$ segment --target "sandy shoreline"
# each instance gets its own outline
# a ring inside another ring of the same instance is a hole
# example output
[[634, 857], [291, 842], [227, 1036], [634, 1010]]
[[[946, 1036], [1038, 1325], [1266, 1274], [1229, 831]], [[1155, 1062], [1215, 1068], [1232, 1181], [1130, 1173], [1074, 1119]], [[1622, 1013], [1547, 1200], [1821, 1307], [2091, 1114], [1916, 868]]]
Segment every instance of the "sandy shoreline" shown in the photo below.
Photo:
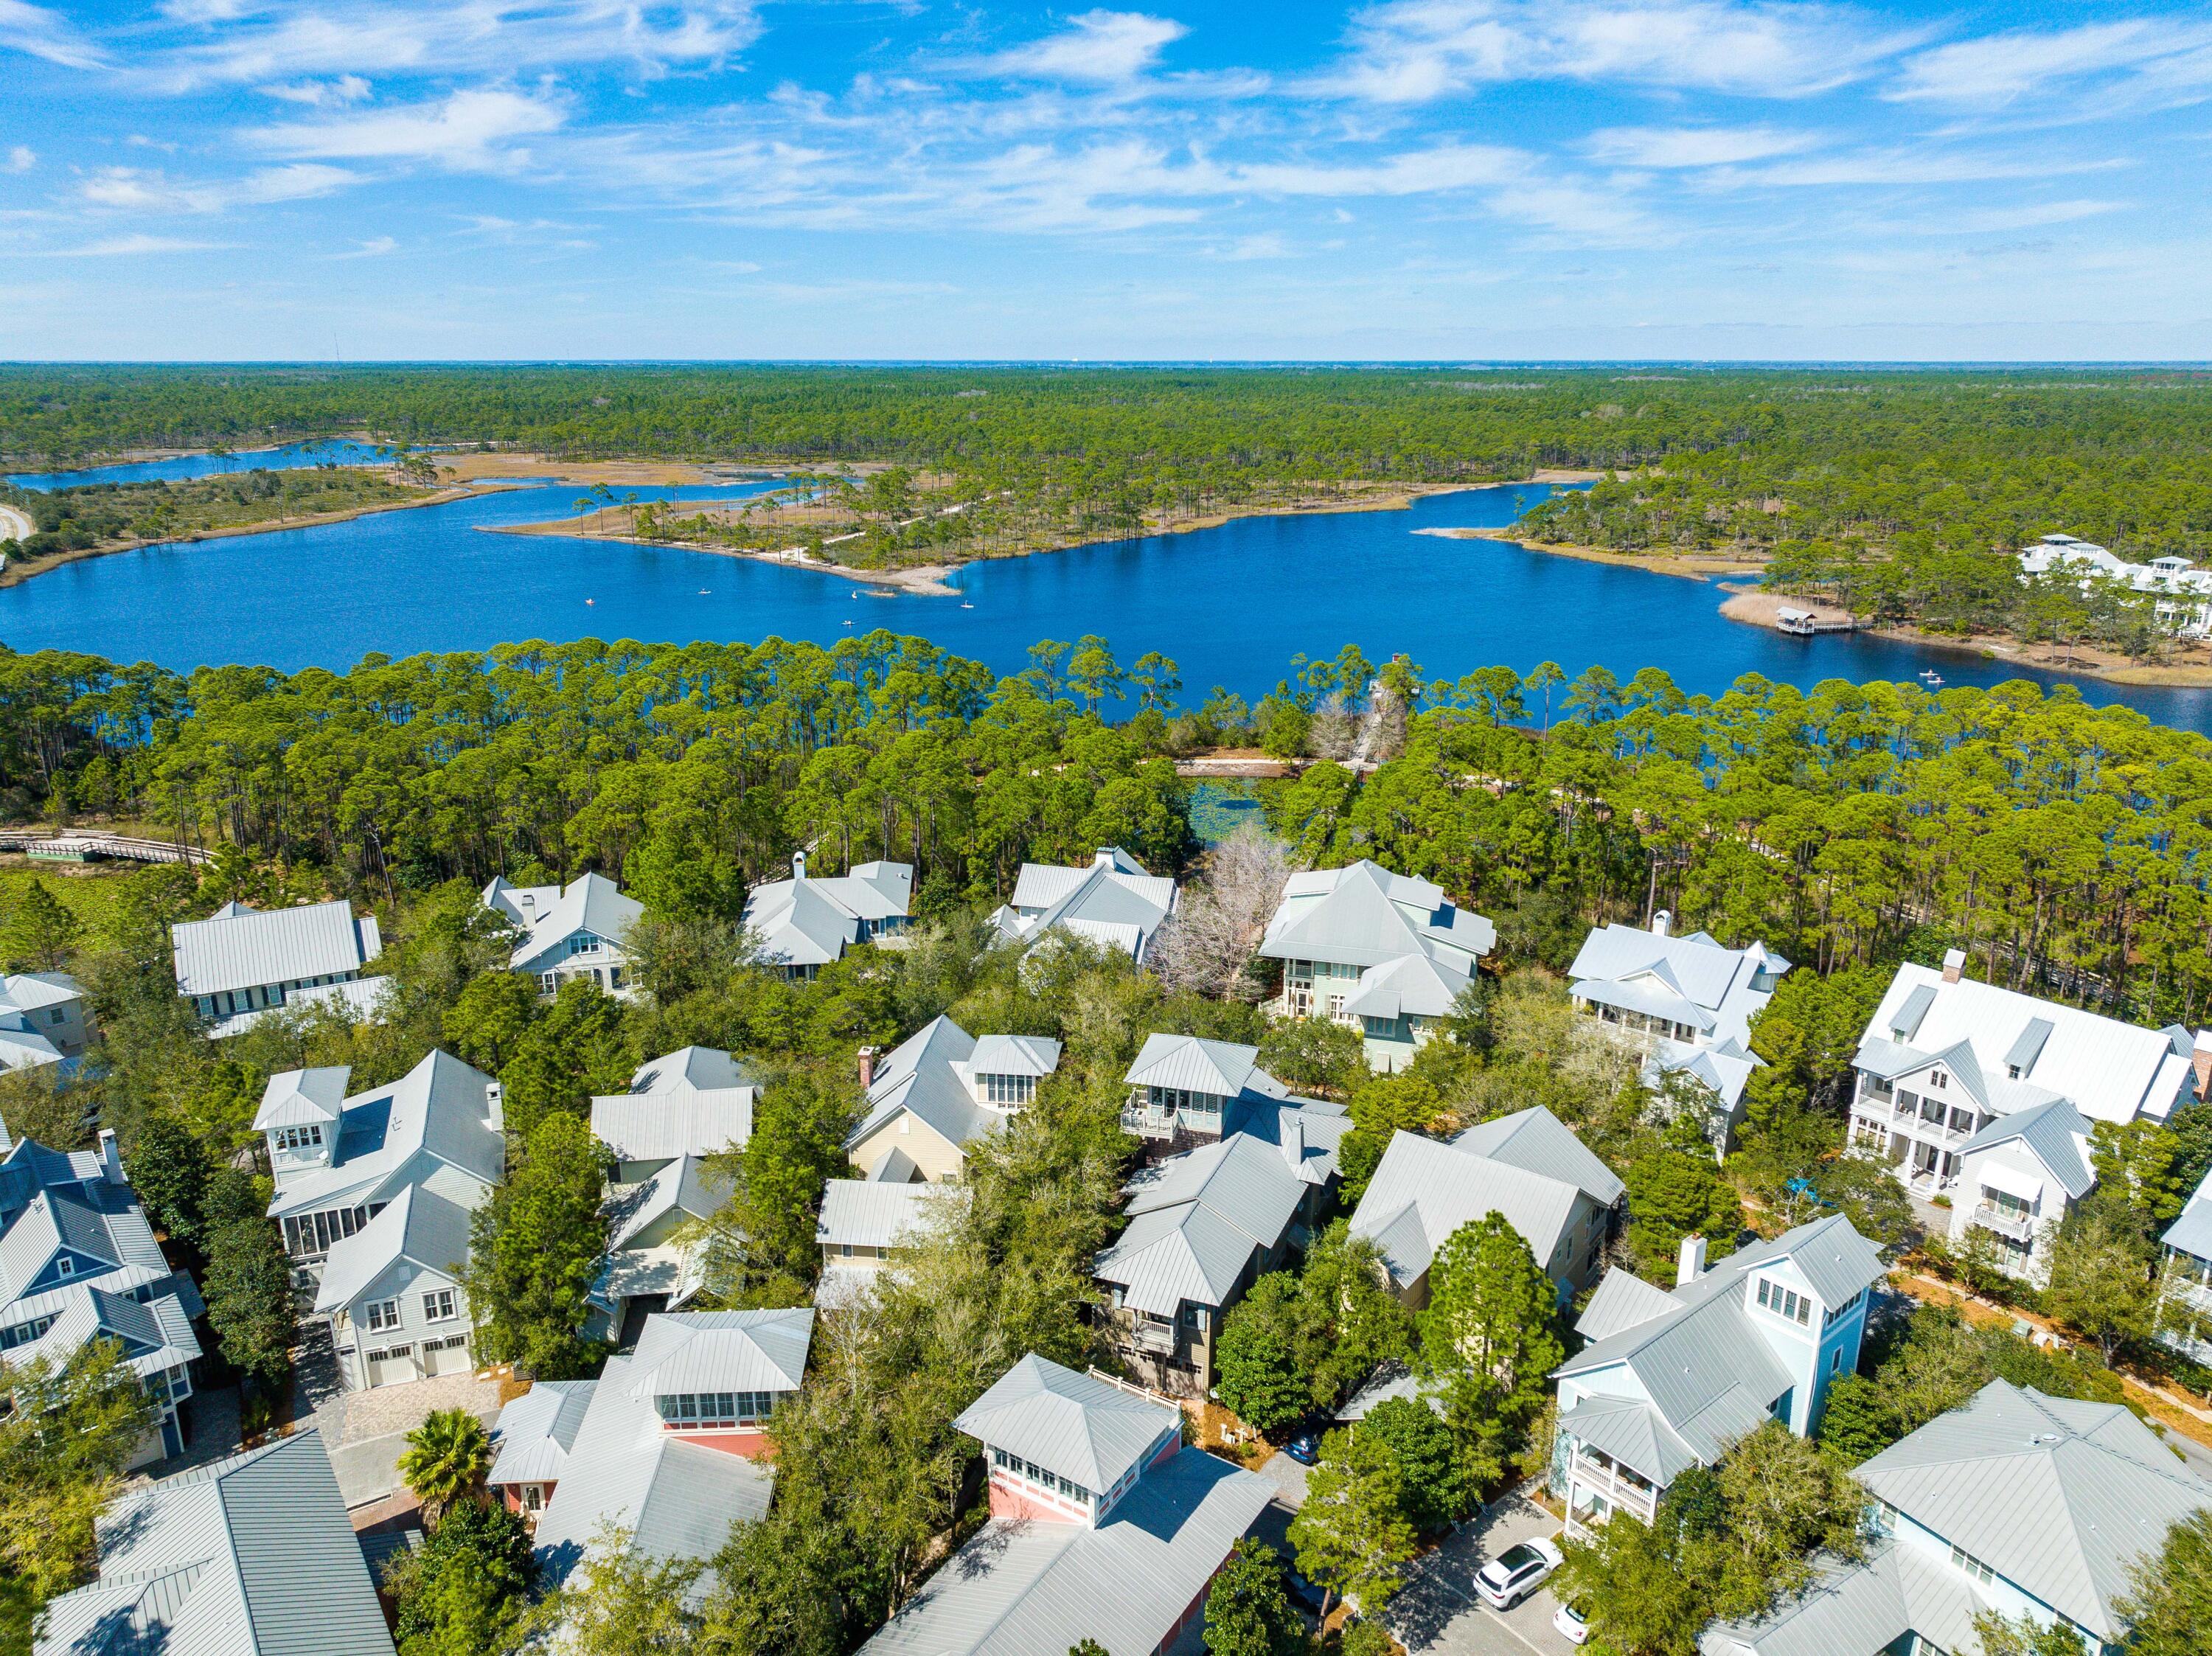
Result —
[[26, 564], [12, 561], [0, 574], [0, 588], [15, 585], [69, 563], [155, 545], [184, 545], [325, 525], [380, 513], [443, 505], [482, 494], [499, 492], [522, 484], [493, 486], [455, 487], [438, 490], [416, 499], [353, 507], [336, 512], [310, 514], [287, 519], [167, 537], [129, 538], [98, 547], [65, 551]]

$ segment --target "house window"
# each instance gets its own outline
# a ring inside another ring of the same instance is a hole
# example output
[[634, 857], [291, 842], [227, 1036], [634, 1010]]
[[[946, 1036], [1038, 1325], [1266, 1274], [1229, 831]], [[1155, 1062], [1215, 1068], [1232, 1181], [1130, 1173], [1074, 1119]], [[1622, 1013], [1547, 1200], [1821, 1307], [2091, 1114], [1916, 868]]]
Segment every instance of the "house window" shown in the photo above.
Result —
[[366, 1307], [366, 1325], [372, 1333], [397, 1329], [401, 1322], [398, 1300], [393, 1298], [368, 1303]]
[[422, 1295], [423, 1315], [426, 1321], [434, 1322], [451, 1319], [457, 1314], [454, 1292], [451, 1288], [426, 1292]]

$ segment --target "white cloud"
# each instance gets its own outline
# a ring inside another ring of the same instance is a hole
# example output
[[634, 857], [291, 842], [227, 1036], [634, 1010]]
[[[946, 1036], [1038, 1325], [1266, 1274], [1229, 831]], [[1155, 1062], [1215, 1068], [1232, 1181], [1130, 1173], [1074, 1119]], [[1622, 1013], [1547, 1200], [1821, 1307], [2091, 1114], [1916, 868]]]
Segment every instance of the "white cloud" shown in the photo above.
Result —
[[268, 149], [295, 155], [337, 159], [434, 161], [453, 168], [471, 170], [515, 167], [527, 161], [529, 151], [514, 147], [516, 139], [554, 132], [564, 124], [565, 110], [552, 94], [532, 95], [504, 89], [480, 88], [457, 93], [441, 100], [337, 116], [322, 121], [279, 124], [247, 132], [247, 139]]
[[36, 165], [37, 158], [35, 154], [27, 145], [17, 144], [10, 148], [6, 156], [5, 171], [15, 173], [27, 173]]
[[118, 167], [101, 167], [82, 183], [79, 194], [94, 206], [131, 212], [215, 214], [239, 207], [323, 197], [356, 181], [356, 175], [342, 168], [314, 163], [298, 163], [258, 169], [234, 180], [218, 182], [173, 180], [161, 171]]
[[103, 66], [106, 60], [98, 48], [82, 37], [62, 14], [20, 0], [0, 0], [0, 46], [70, 68], [92, 69]]
[[2212, 93], [2212, 26], [2180, 26], [2172, 20], [2137, 18], [2056, 31], [2017, 31], [1941, 45], [1912, 57], [1885, 95], [1899, 100], [1925, 100], [1960, 106], [2003, 106], [2069, 82], [2114, 75], [2136, 82], [2145, 89]]
[[1418, 104], [1488, 84], [1552, 79], [1626, 82], [1779, 98], [1802, 96], [1859, 78], [1910, 40], [1877, 32], [1852, 14], [1822, 4], [1780, 5], [1740, 0], [1389, 0], [1354, 15], [1349, 58], [1316, 84], [1325, 93], [1386, 104]]
[[1732, 127], [1711, 126], [1676, 128], [1626, 127], [1602, 130], [1591, 135], [1583, 148], [1598, 161], [1640, 168], [1675, 169], [1726, 166], [1795, 154], [1816, 147], [1821, 141], [1817, 134], [1783, 130], [1765, 126]]
[[1097, 9], [1072, 17], [1067, 30], [987, 59], [983, 66], [994, 72], [1017, 77], [1111, 84], [1133, 78], [1154, 67], [1165, 46], [1188, 34], [1187, 27], [1173, 20], [1135, 13], [1121, 13]]

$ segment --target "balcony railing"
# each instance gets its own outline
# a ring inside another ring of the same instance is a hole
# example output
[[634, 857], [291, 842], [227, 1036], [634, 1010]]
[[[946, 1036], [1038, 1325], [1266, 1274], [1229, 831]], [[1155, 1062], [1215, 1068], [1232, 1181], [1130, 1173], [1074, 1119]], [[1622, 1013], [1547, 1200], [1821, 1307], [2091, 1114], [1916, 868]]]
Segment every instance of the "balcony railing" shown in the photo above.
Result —
[[2024, 1243], [2033, 1242], [2038, 1221], [2033, 1214], [2018, 1213], [1989, 1203], [1980, 1203], [1971, 1211], [1972, 1222], [1988, 1230]]

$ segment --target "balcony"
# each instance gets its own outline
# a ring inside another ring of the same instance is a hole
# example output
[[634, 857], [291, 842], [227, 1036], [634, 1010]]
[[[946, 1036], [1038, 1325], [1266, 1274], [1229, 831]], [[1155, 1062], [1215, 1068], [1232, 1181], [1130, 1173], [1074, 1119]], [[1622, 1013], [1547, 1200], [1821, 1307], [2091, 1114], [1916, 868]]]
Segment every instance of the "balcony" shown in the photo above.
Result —
[[1973, 1224], [2021, 1243], [2032, 1245], [2039, 1222], [2033, 1214], [2012, 1211], [1990, 1203], [1980, 1203], [1974, 1207], [1970, 1216]]

